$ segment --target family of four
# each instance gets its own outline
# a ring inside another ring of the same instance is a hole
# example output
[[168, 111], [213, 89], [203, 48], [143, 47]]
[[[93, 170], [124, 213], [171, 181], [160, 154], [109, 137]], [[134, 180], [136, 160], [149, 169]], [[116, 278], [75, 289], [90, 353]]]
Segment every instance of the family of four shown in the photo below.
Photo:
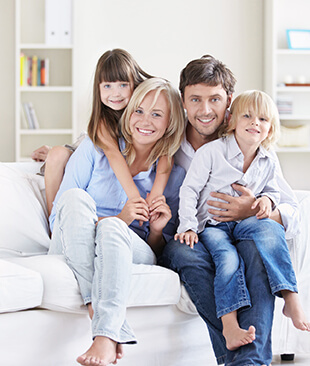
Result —
[[[291, 318], [295, 327], [310, 332], [310, 327], [298, 299], [296, 280], [285, 238], [295, 236], [298, 231], [298, 207], [292, 191], [283, 178], [276, 155], [270, 148], [277, 138], [279, 130], [279, 117], [276, 107], [269, 96], [259, 91], [249, 91], [241, 94], [231, 104], [236, 80], [231, 71], [220, 61], [209, 55], [190, 62], [181, 72], [179, 92], [166, 80], [152, 76], [143, 71], [127, 51], [117, 49], [104, 53], [98, 61], [94, 81], [92, 111], [87, 133], [78, 146], [55, 147], [49, 150], [45, 166], [46, 191], [52, 237], [49, 253], [64, 255], [78, 282], [83, 299], [92, 320], [93, 344], [77, 360], [81, 365], [104, 366], [114, 363], [123, 356], [122, 344], [136, 344], [134, 332], [126, 321], [126, 306], [130, 284], [132, 263], [159, 264], [178, 272], [199, 314], [207, 325], [218, 364], [241, 365], [269, 365], [272, 359], [271, 334], [275, 296], [284, 297], [283, 313]], [[45, 149], [40, 148], [33, 153], [33, 159], [41, 159]]]

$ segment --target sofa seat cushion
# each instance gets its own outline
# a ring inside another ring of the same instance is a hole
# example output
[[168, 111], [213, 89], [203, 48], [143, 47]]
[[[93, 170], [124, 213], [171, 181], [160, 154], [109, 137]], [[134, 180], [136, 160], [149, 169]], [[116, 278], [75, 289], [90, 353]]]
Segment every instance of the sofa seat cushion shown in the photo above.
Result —
[[[51, 310], [58, 311], [78, 313], [83, 313], [88, 310], [83, 304], [78, 285], [73, 273], [66, 263], [63, 255], [43, 255], [41, 256], [8, 258], [12, 262], [21, 265], [38, 272], [42, 277], [44, 285], [44, 290], [42, 302], [40, 307]], [[158, 266], [142, 265], [133, 265], [132, 278], [130, 294], [128, 301], [128, 307], [141, 306], [147, 306], [177, 304], [180, 296], [180, 283], [179, 276], [172, 271]]]
[[43, 295], [43, 282], [40, 274], [32, 270], [16, 264], [0, 259], [0, 313], [11, 312], [33, 308], [39, 306], [41, 303]]

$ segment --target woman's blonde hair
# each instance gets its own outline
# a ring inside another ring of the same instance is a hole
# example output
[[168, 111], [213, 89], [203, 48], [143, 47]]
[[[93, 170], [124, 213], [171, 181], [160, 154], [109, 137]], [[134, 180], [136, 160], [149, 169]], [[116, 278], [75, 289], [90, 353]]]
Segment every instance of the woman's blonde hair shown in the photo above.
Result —
[[132, 140], [132, 134], [130, 130], [130, 119], [135, 110], [137, 110], [146, 95], [152, 91], [156, 91], [153, 103], [153, 106], [156, 102], [161, 92], [166, 96], [169, 106], [169, 114], [170, 112], [168, 126], [164, 134], [155, 144], [148, 158], [147, 162], [150, 167], [160, 156], [167, 156], [170, 160], [179, 148], [184, 135], [185, 127], [185, 116], [183, 107], [179, 93], [177, 89], [173, 87], [171, 83], [164, 79], [160, 78], [152, 78], [144, 81], [136, 88], [127, 107], [124, 112], [121, 119], [121, 131], [126, 143], [126, 146], [123, 152], [126, 157], [127, 162], [129, 166], [133, 163], [136, 155]]
[[269, 149], [278, 140], [280, 133], [280, 125], [279, 114], [276, 106], [271, 97], [267, 94], [261, 91], [255, 90], [250, 90], [240, 94], [240, 95], [235, 98], [230, 108], [231, 118], [228, 124], [220, 131], [220, 135], [224, 136], [232, 134], [235, 131], [238, 118], [242, 115], [252, 112], [259, 116], [264, 116], [270, 123], [270, 129], [267, 137], [261, 144], [264, 148]]

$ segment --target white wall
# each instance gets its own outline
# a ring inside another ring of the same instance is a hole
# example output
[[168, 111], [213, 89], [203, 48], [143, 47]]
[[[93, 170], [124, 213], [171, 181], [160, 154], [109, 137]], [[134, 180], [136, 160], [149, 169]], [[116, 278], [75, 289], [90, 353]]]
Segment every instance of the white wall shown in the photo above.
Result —
[[[116, 1], [98, 0], [74, 0], [75, 10], [75, 71], [78, 129], [86, 129], [90, 112], [91, 104], [92, 79], [97, 59], [105, 50], [118, 47], [128, 50], [145, 70], [153, 75], [162, 76], [170, 80], [177, 86], [180, 71], [189, 61], [208, 53], [212, 54], [227, 64], [238, 79], [236, 93], [252, 88], [263, 89], [263, 0], [157, 0], [152, 2], [144, 0], [120, 0]], [[0, 0], [0, 44], [1, 48], [0, 71], [0, 161], [14, 161], [14, 44], [15, 40], [14, 25], [15, 20], [14, 15], [15, 6], [13, 0]], [[307, 175], [302, 181], [309, 181], [306, 185], [301, 186], [289, 174], [289, 169], [284, 166], [284, 173], [290, 184], [297, 184], [297, 188], [310, 188], [310, 179]], [[300, 169], [305, 175], [305, 169]]]
[[113, 1], [89, 0], [87, 1], [75, 1], [76, 7], [76, 55], [78, 78], [78, 123], [81, 128], [86, 125], [90, 108], [92, 78], [97, 60], [102, 53], [107, 49], [118, 47], [124, 48], [131, 53], [144, 70], [156, 76], [162, 76], [170, 80], [178, 87], [179, 72], [190, 60], [200, 57], [205, 54], [210, 53], [227, 64], [235, 74], [238, 80], [237, 91], [252, 88], [262, 88], [263, 78], [263, 33], [263, 0], [257, 0], [157, 0], [153, 2], [142, 0], [125, 0]]

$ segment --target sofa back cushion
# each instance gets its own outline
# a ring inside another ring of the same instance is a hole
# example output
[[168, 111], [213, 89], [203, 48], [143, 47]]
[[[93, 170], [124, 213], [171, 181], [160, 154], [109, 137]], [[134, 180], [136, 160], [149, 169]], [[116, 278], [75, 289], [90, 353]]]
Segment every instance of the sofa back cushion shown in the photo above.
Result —
[[47, 252], [50, 241], [46, 207], [42, 191], [44, 187], [44, 178], [31, 173], [24, 172], [18, 168], [18, 164], [10, 164], [0, 163], [0, 258], [16, 256], [25, 256], [43, 254]]

